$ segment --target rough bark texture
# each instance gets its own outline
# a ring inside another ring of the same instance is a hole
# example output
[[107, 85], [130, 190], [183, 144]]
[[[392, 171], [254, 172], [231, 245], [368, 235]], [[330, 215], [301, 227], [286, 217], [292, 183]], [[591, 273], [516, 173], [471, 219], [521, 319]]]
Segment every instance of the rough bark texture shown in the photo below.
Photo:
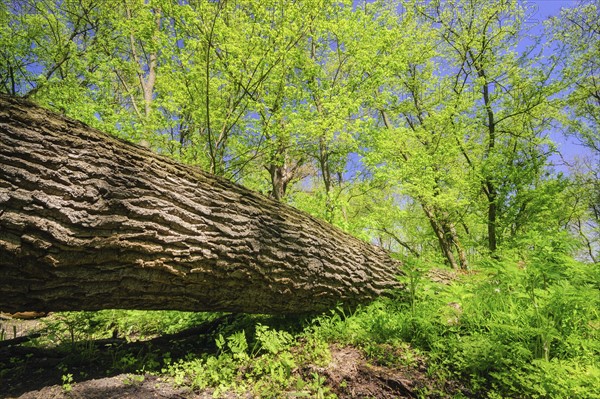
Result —
[[171, 309], [195, 311], [232, 311], [270, 313], [293, 313], [324, 310], [342, 302], [349, 305], [367, 301], [398, 285], [395, 278], [399, 265], [384, 252], [308, 215], [229, 182], [175, 162], [19, 99], [0, 96], [0, 310], [8, 312], [27, 310], [50, 311], [116, 308], [137, 309]]

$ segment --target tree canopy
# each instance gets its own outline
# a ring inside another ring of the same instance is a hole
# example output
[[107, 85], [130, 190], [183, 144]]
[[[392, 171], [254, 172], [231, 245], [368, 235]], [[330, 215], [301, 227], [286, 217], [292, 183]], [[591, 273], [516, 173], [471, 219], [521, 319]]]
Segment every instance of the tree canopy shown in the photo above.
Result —
[[[598, 1], [589, 1], [564, 9], [541, 28], [530, 25], [531, 11], [522, 1], [418, 1], [406, 0], [366, 2], [310, 0], [300, 2], [251, 0], [223, 1], [48, 1], [12, 0], [0, 4], [0, 92], [25, 97], [98, 128], [233, 181], [304, 210], [370, 242], [376, 243], [405, 257], [418, 257], [465, 269], [483, 256], [509, 254], [525, 257], [527, 249], [568, 240], [570, 251], [595, 262], [598, 258], [598, 190], [599, 58]], [[565, 167], [555, 168], [560, 152], [553, 139], [560, 131], [578, 139], [593, 157], [580, 161], [565, 174]]]

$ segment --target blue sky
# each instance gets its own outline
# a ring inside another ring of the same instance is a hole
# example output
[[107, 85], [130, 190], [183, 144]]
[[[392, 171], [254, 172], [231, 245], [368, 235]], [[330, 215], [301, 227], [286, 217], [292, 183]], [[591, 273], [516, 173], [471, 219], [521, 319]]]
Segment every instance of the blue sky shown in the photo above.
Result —
[[536, 24], [540, 24], [549, 17], [557, 15], [562, 7], [570, 8], [576, 5], [577, 1], [572, 0], [568, 1], [560, 0], [522, 0], [521, 3], [531, 12], [531, 16], [529, 17], [530, 23]]

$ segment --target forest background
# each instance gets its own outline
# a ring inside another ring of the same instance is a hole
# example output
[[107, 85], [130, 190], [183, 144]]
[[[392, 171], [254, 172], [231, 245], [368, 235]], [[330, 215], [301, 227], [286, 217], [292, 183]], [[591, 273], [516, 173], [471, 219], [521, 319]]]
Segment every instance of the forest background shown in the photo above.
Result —
[[[318, 0], [153, 1], [4, 1], [0, 5], [0, 92], [28, 98], [99, 129], [233, 181], [305, 211], [367, 241], [386, 248], [406, 263], [408, 296], [375, 306], [391, 319], [387, 337], [395, 334], [441, 361], [438, 366], [469, 380], [473, 389], [496, 389], [506, 396], [529, 389], [532, 396], [562, 391], [589, 394], [599, 375], [600, 204], [600, 3], [596, 1], [566, 2], [478, 1], [385, 1], [363, 2]], [[438, 325], [441, 299], [423, 289], [426, 270], [437, 267], [466, 271], [444, 296], [460, 304], [460, 323]], [[461, 332], [441, 347], [439, 341], [457, 328]], [[527, 377], [505, 377], [512, 368], [525, 372]], [[545, 19], [546, 2], [558, 13]], [[405, 304], [410, 309], [409, 316], [398, 315]], [[558, 139], [571, 144], [560, 147]]]

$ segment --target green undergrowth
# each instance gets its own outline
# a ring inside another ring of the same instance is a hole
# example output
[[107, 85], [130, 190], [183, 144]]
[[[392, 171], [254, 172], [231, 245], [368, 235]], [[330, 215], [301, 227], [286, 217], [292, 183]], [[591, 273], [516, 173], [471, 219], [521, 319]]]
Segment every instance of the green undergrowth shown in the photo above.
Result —
[[403, 278], [407, 288], [392, 299], [381, 300], [347, 318], [322, 323], [321, 334], [328, 338], [359, 346], [377, 354], [377, 347], [383, 344], [402, 345], [408, 344], [427, 358], [428, 372], [437, 379], [459, 380], [465, 382], [473, 395], [492, 398], [511, 397], [552, 398], [600, 398], [600, 308], [599, 271], [597, 265], [586, 265], [571, 261], [565, 264], [534, 260], [516, 263], [493, 261], [485, 263], [479, 270], [453, 276], [450, 281], [435, 283], [428, 278], [430, 271], [413, 264]]
[[[517, 262], [489, 260], [470, 272], [453, 272], [407, 260], [402, 278], [406, 288], [371, 304], [351, 311], [339, 308], [321, 315], [303, 318], [170, 312], [114, 311], [58, 313], [48, 319], [44, 334], [30, 345], [75, 348], [77, 355], [96, 359], [98, 349], [88, 343], [94, 340], [123, 336], [128, 341], [150, 340], [165, 334], [174, 334], [199, 325], [214, 322], [216, 327], [195, 340], [204, 344], [196, 346], [174, 341], [167, 351], [164, 346], [141, 349], [114, 345], [110, 370], [159, 374], [176, 384], [193, 390], [212, 389], [216, 398], [225, 392], [251, 393], [258, 397], [335, 397], [321, 371], [331, 360], [330, 345], [350, 345], [361, 349], [370, 362], [396, 370], [424, 363], [427, 377], [442, 387], [444, 382], [459, 381], [464, 388], [458, 397], [519, 398], [600, 398], [600, 274], [598, 266], [580, 263], [561, 257], [538, 257]], [[453, 395], [424, 388], [415, 393], [425, 397], [449, 397]], [[65, 365], [65, 376], [72, 372]]]
[[220, 315], [216, 313], [201, 313], [170, 311], [140, 311], [118, 310], [104, 310], [95, 312], [64, 312], [56, 313], [50, 318], [43, 320], [46, 333], [41, 337], [42, 344], [56, 346], [67, 345], [88, 340], [122, 336], [128, 340], [148, 339], [164, 334], [172, 334], [201, 323], [216, 319]]
[[250, 334], [245, 330], [238, 331], [226, 337], [221, 334], [216, 338], [217, 353], [209, 356], [199, 356], [192, 354], [174, 363], [165, 358], [165, 366], [160, 372], [170, 376], [176, 384], [190, 387], [195, 390], [215, 387], [214, 396], [218, 397], [221, 393], [232, 391], [241, 394], [250, 392], [256, 397], [280, 397], [285, 393], [298, 397], [322, 398], [333, 397], [324, 383], [324, 378], [315, 372], [305, 374], [300, 371], [309, 366], [326, 366], [330, 360], [328, 344], [311, 335], [299, 334], [295, 336], [284, 330], [279, 330], [257, 323]]

